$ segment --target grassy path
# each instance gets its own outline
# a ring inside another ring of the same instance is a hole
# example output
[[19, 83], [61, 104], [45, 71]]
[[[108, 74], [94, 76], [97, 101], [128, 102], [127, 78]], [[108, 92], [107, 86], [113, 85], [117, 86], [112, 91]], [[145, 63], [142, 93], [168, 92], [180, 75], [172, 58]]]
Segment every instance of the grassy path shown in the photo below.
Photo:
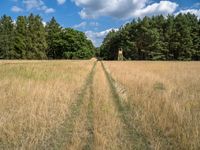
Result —
[[75, 123], [74, 122], [74, 127], [73, 136], [72, 134], [71, 142], [66, 143], [66, 149], [72, 149], [70, 150], [81, 149], [88, 150], [93, 149], [94, 137], [93, 118], [93, 114], [94, 96], [94, 91], [93, 86], [94, 82], [94, 78], [96, 74], [96, 66], [93, 74], [92, 81], [89, 85], [88, 83], [87, 91], [85, 93], [83, 100], [83, 106], [81, 107], [79, 116], [77, 117]]
[[82, 90], [79, 94], [77, 100], [72, 104], [70, 108], [71, 112], [70, 115], [69, 115], [61, 126], [61, 128], [57, 130], [52, 132], [52, 136], [46, 141], [41, 143], [39, 147], [38, 145], [38, 149], [60, 149], [66, 149], [67, 146], [71, 143], [73, 143], [72, 139], [74, 131], [75, 122], [77, 118], [80, 114], [80, 111], [83, 104], [84, 103], [85, 95], [87, 95], [88, 89], [89, 89], [91, 84], [92, 84], [95, 72], [96, 62], [95, 62], [92, 69], [87, 78], [84, 86]]
[[101, 63], [102, 67], [109, 83], [109, 84], [113, 98], [116, 108], [119, 113], [119, 116], [121, 120], [124, 124], [124, 131], [126, 135], [128, 140], [130, 141], [131, 145], [131, 149], [139, 149], [137, 150], [144, 149], [150, 149], [147, 139], [141, 134], [138, 132], [134, 126], [134, 124], [135, 123], [131, 122], [131, 112], [130, 107], [127, 103], [122, 100], [115, 86], [115, 85], [114, 81], [112, 77], [108, 72], [103, 63], [102, 61]]
[[68, 149], [72, 150], [76, 149], [91, 150], [95, 149], [96, 150], [108, 149], [109, 150], [134, 149], [149, 149], [146, 139], [134, 128], [133, 122], [131, 122], [130, 109], [126, 103], [123, 103], [110, 75], [103, 64], [104, 63], [96, 62], [93, 67], [87, 78], [86, 82], [81, 92], [76, 100], [71, 107], [71, 113], [66, 119], [61, 128], [57, 130], [52, 133], [53, 136], [50, 138], [39, 147], [39, 149]]
[[87, 110], [87, 125], [86, 123], [87, 129], [87, 134], [88, 132], [86, 143], [83, 148], [85, 150], [92, 150], [94, 147], [94, 91], [93, 84], [90, 84], [89, 91], [90, 94], [89, 99]]
[[101, 65], [98, 61], [95, 70], [94, 78], [92, 84], [89, 84], [86, 92], [84, 96], [84, 100], [82, 108], [80, 110], [80, 114], [77, 118], [74, 127], [73, 136], [72, 134], [71, 142], [66, 143], [66, 149], [74, 150], [75, 149], [91, 150], [95, 149], [99, 150], [106, 149], [111, 149], [115, 150], [126, 149], [128, 148], [130, 144], [128, 144], [125, 136], [123, 130], [123, 125], [120, 120], [118, 116], [119, 115], [115, 108], [112, 100], [112, 96], [110, 88], [103, 70]]
[[128, 141], [127, 141], [123, 131], [123, 125], [118, 116], [119, 115], [117, 110], [116, 110], [112, 99], [113, 99], [110, 88], [109, 89], [109, 84], [107, 80], [104, 72], [100, 62], [97, 64], [96, 73], [94, 79], [94, 83], [93, 87], [94, 91], [94, 103], [93, 107], [94, 109], [93, 120], [94, 126], [93, 124], [94, 130], [94, 143], [93, 149], [100, 150], [113, 150], [130, 149], [129, 146]]

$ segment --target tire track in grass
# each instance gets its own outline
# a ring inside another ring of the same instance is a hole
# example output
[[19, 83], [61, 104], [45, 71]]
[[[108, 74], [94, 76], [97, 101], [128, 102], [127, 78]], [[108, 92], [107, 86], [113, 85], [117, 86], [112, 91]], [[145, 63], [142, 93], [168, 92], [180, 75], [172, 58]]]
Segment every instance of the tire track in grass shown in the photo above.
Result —
[[[94, 137], [93, 119], [94, 115], [93, 116], [94, 94], [93, 87], [94, 81], [92, 83], [88, 85], [87, 91], [86, 93], [83, 101], [84, 101], [82, 108], [81, 106], [80, 114], [77, 118], [75, 123], [73, 135], [71, 141], [74, 141], [65, 146], [68, 148], [66, 149], [72, 150], [79, 149], [88, 150], [93, 149]], [[94, 77], [96, 74], [96, 69], [95, 67], [95, 72]], [[92, 79], [94, 80], [94, 78]]]
[[87, 129], [88, 135], [86, 143], [84, 147], [83, 146], [83, 150], [92, 150], [94, 145], [93, 146], [94, 142], [94, 93], [93, 84], [90, 84], [89, 89], [90, 93], [88, 106], [87, 117]]
[[137, 131], [138, 130], [134, 127], [134, 123], [132, 122], [131, 121], [131, 110], [130, 106], [126, 103], [123, 103], [121, 98], [116, 88], [114, 83], [114, 79], [112, 77], [108, 72], [103, 63], [102, 61], [101, 63], [102, 67], [109, 83], [110, 88], [112, 93], [113, 99], [116, 106], [117, 111], [119, 112], [119, 117], [120, 115], [121, 120], [124, 124], [124, 131], [128, 139], [131, 143], [132, 150], [133, 149], [139, 149], [137, 150], [146, 149], [150, 149], [149, 143], [145, 137]]
[[82, 90], [78, 96], [77, 100], [70, 106], [71, 113], [65, 120], [61, 127], [57, 130], [52, 132], [52, 136], [46, 141], [39, 145], [37, 149], [44, 149], [55, 150], [66, 149], [66, 145], [72, 143], [72, 138], [74, 129], [74, 125], [75, 121], [79, 115], [80, 114], [80, 110], [83, 104], [84, 98], [93, 81], [96, 66], [97, 62], [94, 62], [94, 64], [87, 78]]
[[118, 116], [119, 114], [115, 107], [114, 103], [112, 100], [112, 95], [111, 91], [109, 87], [109, 84], [106, 77], [100, 62], [99, 62], [96, 68], [96, 72], [95, 74], [93, 87], [94, 91], [94, 97], [95, 101], [93, 103], [93, 116], [94, 140], [90, 149], [99, 150], [112, 150], [131, 149], [130, 145], [125, 136], [123, 129], [124, 124], [123, 124]]

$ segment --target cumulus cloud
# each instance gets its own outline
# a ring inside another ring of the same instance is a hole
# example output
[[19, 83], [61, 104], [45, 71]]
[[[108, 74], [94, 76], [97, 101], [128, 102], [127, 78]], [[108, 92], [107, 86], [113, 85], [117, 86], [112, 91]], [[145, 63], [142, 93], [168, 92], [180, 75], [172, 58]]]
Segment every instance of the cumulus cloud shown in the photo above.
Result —
[[118, 18], [124, 18], [130, 16], [133, 10], [139, 9], [144, 7], [147, 0], [109, 0], [95, 0], [97, 1], [89, 0], [74, 0], [77, 6], [82, 7], [82, 9], [80, 13], [80, 16], [83, 18], [95, 18], [101, 16], [110, 16]]
[[98, 27], [99, 25], [99, 23], [97, 22], [89, 22], [89, 23], [85, 21], [84, 21], [79, 24], [74, 25], [73, 28], [78, 29], [83, 28], [81, 29], [85, 29], [87, 27]]
[[100, 46], [103, 40], [108, 33], [113, 30], [117, 31], [119, 29], [112, 28], [110, 29], [108, 29], [104, 31], [98, 32], [90, 31], [86, 31], [85, 33], [89, 40], [90, 39], [96, 47]]
[[54, 13], [56, 11], [52, 8], [47, 8], [43, 11], [45, 11], [45, 13]]
[[[22, 0], [22, 4], [26, 7], [23, 9], [19, 7], [15, 6], [14, 5], [11, 9], [11, 11], [16, 12], [20, 12], [24, 11], [24, 9], [28, 11], [32, 10], [36, 10], [43, 11], [45, 13], [52, 13], [56, 11], [52, 8], [47, 7], [44, 2], [43, 0]], [[17, 0], [12, 0], [15, 2], [17, 2]]]
[[87, 24], [87, 22], [81, 22], [81, 23], [73, 26], [73, 28], [77, 29], [80, 28], [84, 28]]
[[58, 4], [62, 5], [63, 4], [67, 1], [65, 0], [57, 0]]
[[17, 6], [13, 6], [11, 9], [11, 11], [16, 13], [23, 12], [23, 9]]
[[184, 10], [181, 10], [175, 14], [178, 15], [180, 13], [185, 14], [189, 13], [194, 14], [200, 19], [200, 9], [188, 9]]
[[139, 9], [133, 12], [133, 17], [141, 17], [148, 16], [157, 15], [161, 14], [166, 15], [174, 13], [176, 9], [178, 6], [179, 5], [173, 2], [167, 1], [161, 1], [158, 3], [154, 3], [145, 7], [146, 8]]
[[178, 6], [178, 4], [174, 2], [168, 1], [160, 1], [159, 3], [155, 3], [149, 4], [150, 0], [101, 0], [95, 0], [97, 1], [91, 0], [73, 0], [77, 6], [81, 7], [82, 9], [80, 13], [79, 13], [82, 18], [96, 18], [102, 16], [109, 16], [117, 18], [126, 19], [134, 17], [142, 17], [145, 15], [164, 14], [164, 15], [173, 13], [176, 9]]

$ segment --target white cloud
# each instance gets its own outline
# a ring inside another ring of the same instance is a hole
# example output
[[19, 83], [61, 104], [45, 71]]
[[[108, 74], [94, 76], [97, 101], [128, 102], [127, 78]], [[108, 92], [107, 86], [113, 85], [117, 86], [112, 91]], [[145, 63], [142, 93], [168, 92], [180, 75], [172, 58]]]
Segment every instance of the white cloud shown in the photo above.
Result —
[[77, 6], [81, 7], [82, 9], [80, 13], [79, 13], [82, 18], [96, 18], [102, 16], [109, 16], [122, 19], [126, 19], [134, 17], [142, 17], [145, 15], [164, 14], [164, 15], [173, 13], [176, 9], [178, 6], [178, 4], [174, 2], [168, 1], [161, 1], [158, 3], [154, 3], [150, 4], [150, 0], [101, 0], [95, 0], [97, 1], [91, 0], [73, 0]]
[[65, 3], [67, 1], [65, 0], [57, 0], [58, 4], [61, 5]]
[[23, 9], [17, 6], [13, 6], [11, 9], [11, 11], [16, 13], [23, 12]]
[[84, 21], [79, 24], [74, 25], [73, 28], [77, 29], [81, 28], [84, 29], [87, 27], [98, 27], [99, 25], [99, 23], [97, 22], [89, 22], [89, 23], [85, 21]]
[[84, 28], [87, 24], [87, 22], [81, 22], [81, 23], [73, 26], [73, 28], [77, 29], [80, 28]]
[[188, 13], [195, 14], [200, 20], [200, 9], [188, 9], [184, 10], [181, 10], [174, 15], [178, 15], [180, 13], [184, 14]]
[[46, 10], [45, 8], [45, 13], [54, 13], [56, 11], [52, 8], [47, 8]]
[[174, 13], [176, 9], [178, 6], [179, 5], [173, 2], [167, 1], [161, 1], [158, 3], [154, 3], [144, 8], [136, 10], [137, 11], [133, 12], [133, 17], [141, 17], [148, 16], [157, 15], [161, 14], [166, 15]]
[[89, 40], [90, 39], [93, 43], [94, 45], [98, 47], [99, 46], [100, 46], [103, 40], [109, 32], [113, 30], [117, 31], [119, 29], [112, 28], [110, 29], [108, 29], [104, 31], [98, 32], [90, 31], [86, 31], [85, 33]]
[[43, 1], [44, 0], [23, 0], [23, 4], [24, 4], [27, 10], [28, 11], [36, 9], [37, 10], [44, 11], [46, 13], [52, 13], [56, 11], [52, 8], [47, 7]]
[[25, 4], [27, 10], [36, 9], [34, 8], [39, 9], [43, 6], [44, 6], [44, 2], [41, 0], [23, 0], [23, 4]]

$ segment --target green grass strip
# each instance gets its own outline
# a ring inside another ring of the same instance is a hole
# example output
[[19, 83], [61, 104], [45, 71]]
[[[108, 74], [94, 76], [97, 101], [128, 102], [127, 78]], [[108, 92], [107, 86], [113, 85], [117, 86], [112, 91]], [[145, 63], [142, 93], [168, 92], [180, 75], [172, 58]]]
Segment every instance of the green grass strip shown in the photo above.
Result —
[[61, 128], [53, 132], [51, 138], [49, 138], [46, 142], [42, 142], [38, 147], [38, 149], [59, 150], [62, 149], [66, 149], [68, 148], [64, 146], [66, 146], [72, 142], [71, 139], [73, 134], [74, 128], [74, 124], [76, 119], [79, 115], [80, 113], [80, 109], [83, 103], [84, 97], [86, 93], [88, 88], [90, 88], [91, 83], [92, 85], [94, 75], [97, 62], [95, 62], [91, 71], [88, 76], [81, 92], [78, 97], [78, 99], [72, 104], [70, 108], [71, 112], [71, 115], [68, 117], [67, 118], [61, 126]]
[[88, 135], [86, 144], [83, 148], [83, 150], [90, 150], [94, 149], [94, 91], [93, 86], [94, 85], [90, 84], [90, 94], [88, 107], [87, 118], [87, 127]]
[[115, 81], [114, 80], [110, 74], [109, 74], [104, 65], [102, 61], [101, 64], [103, 68], [105, 74], [109, 83], [113, 97], [114, 102], [119, 113], [121, 119], [125, 126], [125, 131], [127, 136], [132, 143], [132, 145], [131, 145], [134, 150], [141, 150], [150, 149], [149, 144], [147, 140], [143, 135], [138, 132], [134, 126], [134, 124], [135, 123], [131, 122], [131, 110], [130, 105], [127, 104], [122, 102], [122, 100], [114, 84]]

